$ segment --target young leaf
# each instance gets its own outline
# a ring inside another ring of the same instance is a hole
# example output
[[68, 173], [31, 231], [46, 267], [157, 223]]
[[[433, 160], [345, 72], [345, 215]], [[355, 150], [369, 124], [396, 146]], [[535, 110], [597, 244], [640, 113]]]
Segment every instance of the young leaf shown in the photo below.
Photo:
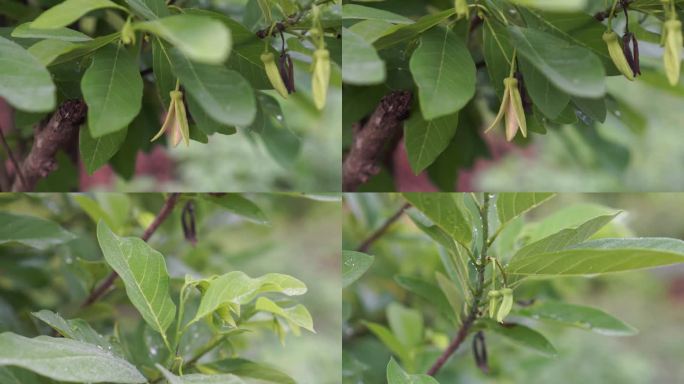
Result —
[[[476, 68], [469, 51], [461, 39], [450, 29], [436, 27], [422, 34], [419, 47], [413, 52], [410, 61], [410, 70], [419, 91], [420, 106], [424, 119], [428, 121], [441, 117], [451, 115], [460, 111], [475, 94], [475, 82]], [[457, 118], [452, 118], [452, 124], [458, 122]]]
[[472, 238], [472, 234], [470, 224], [466, 217], [465, 209], [463, 205], [463, 194], [446, 194], [438, 193], [434, 194], [412, 193], [404, 193], [403, 196], [408, 201], [459, 243], [468, 245]]
[[88, 107], [88, 127], [93, 138], [97, 138], [126, 128], [140, 112], [142, 103], [143, 84], [136, 61], [122, 44], [114, 46], [110, 45], [98, 50], [94, 55], [92, 64], [86, 71], [81, 82], [81, 87], [84, 99]]
[[208, 375], [200, 374], [191, 374], [178, 377], [159, 364], [154, 364], [170, 384], [243, 384], [243, 381], [237, 377], [231, 374]]
[[421, 374], [411, 375], [405, 372], [392, 357], [387, 366], [387, 380], [388, 384], [439, 384], [437, 380], [432, 377], [428, 375]]
[[53, 221], [33, 216], [19, 215], [4, 211], [0, 212], [0, 245], [7, 243], [17, 242], [37, 249], [44, 250], [59, 244], [68, 242], [76, 238], [73, 234], [67, 231]]
[[288, 321], [313, 333], [315, 333], [313, 325], [313, 320], [309, 312], [304, 305], [300, 304], [289, 307], [282, 307], [273, 301], [265, 297], [259, 297], [255, 304], [255, 310], [269, 312], [281, 317]]
[[550, 321], [591, 331], [601, 334], [611, 336], [627, 336], [634, 335], [638, 333], [636, 329], [620, 320], [598, 309], [584, 306], [569, 304], [560, 302], [546, 301], [547, 302], [537, 303], [531, 306], [522, 308], [516, 312], [516, 314], [529, 317], [536, 319]]
[[104, 222], [100, 221], [97, 227], [97, 237], [105, 259], [115, 272], [120, 276], [124, 283], [128, 297], [147, 323], [165, 338], [165, 332], [174, 320], [176, 308], [168, 292], [169, 279], [164, 258], [162, 254], [152, 248], [140, 238], [127, 238], [116, 236]]
[[21, 110], [31, 112], [45, 112], [54, 108], [56, 103], [55, 86], [48, 71], [39, 60], [19, 45], [0, 36], [0, 73], [0, 96], [13, 106]]
[[198, 365], [198, 370], [203, 373], [211, 374], [224, 373], [230, 373], [240, 377], [250, 378], [278, 384], [296, 384], [295, 380], [277, 368], [267, 364], [254, 362], [246, 359], [238, 358], [229, 358], [220, 360], [205, 364]]
[[191, 60], [208, 64], [222, 64], [228, 58], [232, 45], [230, 30], [221, 22], [208, 17], [181, 14], [134, 24], [135, 29], [142, 30], [153, 33], [171, 43]]
[[374, 260], [374, 256], [359, 252], [344, 250], [342, 253], [343, 258], [342, 271], [342, 285], [344, 289], [362, 276], [371, 266]]
[[147, 383], [146, 378], [130, 363], [94, 345], [68, 339], [40, 336], [32, 339], [11, 333], [1, 333], [0, 338], [0, 366], [8, 365], [21, 367], [58, 381], [89, 383]]
[[236, 193], [226, 193], [217, 195], [201, 194], [202, 198], [220, 206], [228, 211], [245, 218], [258, 224], [268, 224], [269, 220], [260, 208], [251, 201]]
[[48, 310], [40, 310], [42, 311], [32, 313], [33, 316], [44, 322], [57, 331], [63, 336], [68, 338], [98, 346], [103, 349], [111, 352], [113, 348], [112, 344], [94, 330], [88, 323], [81, 319], [66, 320], [58, 314]]
[[520, 324], [511, 324], [513, 323], [500, 324], [490, 319], [483, 318], [479, 320], [479, 323], [487, 329], [492, 331], [506, 338], [514, 343], [531, 349], [544, 355], [551, 356], [555, 356], [557, 352], [553, 345], [540, 333], [532, 329]]
[[25, 23], [16, 27], [12, 32], [11, 36], [17, 38], [48, 39], [72, 42], [83, 42], [93, 40], [90, 36], [86, 35], [81, 32], [67, 28], [45, 29], [36, 29], [31, 27], [31, 23]]
[[372, 45], [364, 40], [361, 36], [352, 31], [347, 29], [343, 29], [342, 40], [342, 52], [344, 64], [342, 68], [342, 75], [344, 83], [359, 85], [364, 85], [377, 84], [383, 82], [386, 76], [385, 64], [380, 58]]
[[56, 5], [44, 12], [36, 19], [31, 23], [31, 28], [38, 29], [52, 29], [64, 27], [76, 21], [85, 14], [98, 9], [107, 8], [115, 8], [127, 11], [125, 8], [109, 0], [66, 0], [61, 3]]
[[193, 97], [201, 102], [203, 108], [215, 121], [229, 125], [246, 126], [251, 124], [256, 114], [256, 102], [253, 89], [247, 81], [237, 72], [228, 69], [222, 66], [214, 66], [195, 63], [175, 48], [169, 51], [173, 69], [180, 82]]
[[546, 253], [537, 253], [515, 258], [507, 267], [506, 271], [510, 274], [529, 275], [590, 275], [648, 268], [680, 263], [684, 262], [684, 241], [676, 239], [662, 238], [637, 238], [633, 239], [604, 239], [588, 241], [562, 250]]
[[504, 225], [511, 220], [524, 213], [540, 205], [555, 195], [551, 193], [499, 193], [496, 202], [497, 211], [500, 223]]
[[104, 165], [116, 154], [124, 141], [125, 141], [128, 129], [124, 129], [96, 138], [91, 137], [90, 129], [81, 129], [79, 133], [79, 148], [82, 161], [88, 173], [91, 174]]

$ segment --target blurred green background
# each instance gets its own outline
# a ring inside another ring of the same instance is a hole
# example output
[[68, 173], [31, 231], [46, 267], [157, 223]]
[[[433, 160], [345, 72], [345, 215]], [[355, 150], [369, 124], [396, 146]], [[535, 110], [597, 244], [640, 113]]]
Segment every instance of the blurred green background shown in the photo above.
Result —
[[[650, 270], [614, 274], [593, 278], [570, 277], [526, 283], [521, 286], [537, 297], [556, 297], [571, 303], [599, 308], [637, 328], [640, 333], [630, 337], [610, 337], [578, 329], [572, 329], [535, 322], [532, 326], [545, 335], [559, 352], [558, 358], [548, 358], [515, 346], [490, 334], [486, 334], [491, 374], [486, 376], [475, 366], [469, 338], [451, 358], [438, 377], [442, 383], [678, 383], [684, 379], [684, 366], [680, 363], [684, 357], [684, 266], [675, 266]], [[367, 252], [377, 257], [370, 270], [353, 285], [343, 291], [345, 384], [358, 383], [382, 383], [390, 354], [384, 346], [359, 323], [361, 319], [385, 324], [385, 309], [390, 302], [397, 301], [408, 307], [417, 308], [423, 313], [426, 328], [425, 339], [433, 347], [426, 350], [419, 371], [425, 371], [455, 333], [454, 329], [438, 316], [434, 307], [397, 285], [393, 279], [397, 275], [431, 276], [435, 269], [441, 269], [437, 247], [404, 216]], [[575, 203], [596, 203], [624, 211], [607, 230], [627, 235], [684, 238], [684, 194], [562, 194], [528, 214], [528, 222]], [[399, 195], [349, 194], [345, 196], [343, 224], [343, 249], [354, 249], [405, 202]], [[355, 366], [360, 364], [363, 377], [353, 376]]]
[[[289, 274], [305, 282], [309, 291], [296, 299], [310, 310], [317, 334], [304, 332], [298, 337], [288, 333], [282, 346], [275, 333], [268, 331], [249, 332], [235, 340], [239, 356], [259, 362], [271, 363], [291, 376], [299, 383], [338, 383], [341, 375], [341, 325], [340, 228], [341, 224], [340, 201], [329, 197], [316, 200], [295, 196], [271, 194], [244, 195], [258, 205], [271, 222], [267, 225], [258, 224], [231, 213], [212, 203], [195, 199], [198, 222], [198, 243], [194, 247], [184, 240], [180, 221], [181, 203], [149, 241], [150, 245], [164, 254], [172, 282], [172, 297], [177, 300], [178, 290], [186, 273], [206, 277], [239, 269], [253, 277], [272, 272]], [[95, 224], [76, 203], [73, 194], [0, 194], [0, 210], [45, 217], [53, 220], [80, 237], [74, 242], [40, 251], [14, 244], [0, 245], [0, 332], [12, 331], [29, 336], [49, 332], [30, 316], [30, 312], [46, 309], [57, 311], [67, 318], [80, 317], [89, 321], [99, 333], [110, 334], [113, 325], [112, 319], [119, 321], [124, 331], [140, 321], [140, 316], [130, 307], [121, 284], [90, 311], [78, 311], [78, 305], [91, 289], [82, 284], [81, 260], [99, 261], [101, 257], [95, 236]], [[126, 223], [124, 236], [139, 236], [164, 201], [162, 194], [89, 194], [103, 207], [112, 211]], [[198, 339], [207, 336], [199, 328]]]

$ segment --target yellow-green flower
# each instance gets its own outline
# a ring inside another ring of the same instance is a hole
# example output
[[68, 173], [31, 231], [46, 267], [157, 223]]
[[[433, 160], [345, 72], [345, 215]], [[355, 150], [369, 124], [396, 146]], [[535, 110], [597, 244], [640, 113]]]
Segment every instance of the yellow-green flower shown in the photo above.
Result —
[[270, 82], [273, 87], [282, 97], [287, 98], [288, 94], [287, 88], [284, 83], [279, 71], [278, 67], [275, 61], [274, 54], [270, 52], [266, 52], [261, 55], [261, 60], [264, 65], [265, 71], [268, 78]]
[[321, 110], [325, 107], [330, 76], [330, 60], [329, 51], [326, 49], [317, 49], [313, 55], [313, 67], [312, 90], [313, 99], [317, 109]]
[[684, 42], [682, 31], [682, 24], [680, 20], [674, 19], [664, 22], [663, 40], [665, 49], [664, 58], [664, 64], [667, 77], [671, 85], [674, 86], [679, 83], [681, 71], [681, 59]]
[[456, 15], [458, 19], [464, 18], [468, 19], [470, 15], [469, 9], [468, 5], [467, 0], [455, 0], [455, 9]]
[[518, 88], [518, 80], [514, 77], [509, 77], [504, 80], [505, 87], [503, 100], [499, 111], [493, 123], [485, 132], [488, 132], [499, 124], [503, 118], [505, 122], [506, 139], [511, 142], [516, 136], [518, 131], [522, 132], [523, 137], [527, 137], [527, 126], [525, 113], [520, 92]]
[[610, 56], [617, 69], [628, 79], [633, 81], [635, 79], [634, 72], [627, 59], [618, 35], [612, 31], [608, 31], [603, 34], [603, 40], [607, 45]]
[[501, 289], [501, 293], [503, 297], [502, 302], [497, 314], [497, 320], [499, 323], [503, 323], [503, 321], [510, 312], [512, 308], [513, 302], [513, 293], [512, 289], [508, 288]]
[[182, 92], [174, 90], [170, 92], [171, 101], [165, 119], [159, 132], [153, 137], [151, 141], [155, 141], [163, 134], [166, 132], [171, 136], [171, 144], [175, 147], [183, 140], [188, 147], [189, 145], [189, 126]]

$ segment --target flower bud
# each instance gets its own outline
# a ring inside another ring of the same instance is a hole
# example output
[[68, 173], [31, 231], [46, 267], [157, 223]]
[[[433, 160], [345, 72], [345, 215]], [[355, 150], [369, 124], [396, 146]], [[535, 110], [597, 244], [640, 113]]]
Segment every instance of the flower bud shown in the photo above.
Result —
[[270, 82], [273, 87], [282, 97], [287, 98], [288, 92], [286, 87], [280, 74], [278, 66], [275, 61], [273, 53], [268, 52], [261, 55], [261, 60], [264, 65], [265, 71], [268, 78]]
[[519, 129], [523, 136], [527, 138], [527, 126], [525, 113], [521, 95], [518, 86], [518, 80], [514, 77], [509, 77], [504, 80], [505, 87], [503, 100], [499, 112], [491, 126], [485, 131], [487, 132], [497, 126], [501, 120], [505, 118], [506, 130], [506, 137], [508, 141], [513, 141]]
[[500, 291], [503, 297], [502, 302], [497, 314], [497, 322], [502, 323], [505, 318], [510, 312], [512, 308], [513, 302], [513, 293], [512, 289], [508, 288], [504, 288]]
[[468, 19], [470, 15], [467, 0], [455, 0], [455, 9], [456, 15], [458, 19], [464, 18]]
[[675, 87], [679, 82], [681, 71], [681, 61], [682, 49], [684, 42], [682, 32], [682, 25], [681, 20], [673, 19], [665, 22], [663, 36], [665, 49], [664, 58], [664, 62], [666, 74], [671, 85]]
[[502, 296], [500, 291], [490, 291], [488, 292], [489, 304], [489, 316], [490, 318], [494, 318], [496, 312], [498, 299]]
[[170, 92], [171, 101], [165, 119], [159, 132], [153, 137], [151, 141], [155, 141], [163, 134], [166, 132], [170, 134], [172, 138], [172, 144], [175, 148], [182, 139], [188, 147], [189, 143], [189, 127], [182, 92], [174, 90]]
[[618, 70], [628, 79], [634, 81], [634, 72], [628, 61], [618, 36], [615, 32], [608, 31], [603, 34], [603, 40], [607, 45], [611, 59]]
[[329, 51], [326, 49], [317, 49], [313, 55], [313, 67], [312, 90], [313, 99], [317, 109], [321, 110], [325, 107], [330, 76], [330, 62]]
[[130, 19], [128, 19], [123, 26], [121, 30], [121, 40], [125, 45], [134, 44], [135, 44], [136, 40], [136, 37], [135, 32], [130, 21]]

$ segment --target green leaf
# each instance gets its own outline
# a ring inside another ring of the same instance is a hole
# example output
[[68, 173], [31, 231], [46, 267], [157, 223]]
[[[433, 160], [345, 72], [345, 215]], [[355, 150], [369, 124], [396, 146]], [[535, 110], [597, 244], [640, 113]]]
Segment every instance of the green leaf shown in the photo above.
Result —
[[12, 32], [11, 36], [17, 38], [49, 39], [56, 40], [74, 42], [83, 42], [93, 40], [90, 36], [83, 34], [82, 32], [67, 28], [45, 29], [36, 29], [31, 27], [31, 23], [23, 23], [16, 27]]
[[120, 276], [124, 283], [128, 297], [147, 323], [166, 339], [165, 332], [174, 320], [176, 308], [168, 292], [169, 279], [164, 258], [162, 254], [152, 248], [140, 238], [128, 238], [116, 236], [104, 222], [100, 221], [97, 227], [97, 237], [105, 259], [115, 272]]
[[240, 306], [248, 303], [255, 299], [258, 294], [271, 292], [280, 293], [289, 296], [301, 295], [307, 292], [306, 284], [291, 276], [282, 274], [270, 273], [257, 278], [251, 278], [243, 272], [237, 271], [233, 271], [212, 279], [202, 281], [208, 283], [195, 316], [190, 324], [196, 322], [220, 308], [229, 305], [235, 305]]
[[598, 309], [584, 306], [569, 304], [560, 302], [546, 301], [547, 302], [537, 303], [531, 306], [522, 308], [516, 311], [516, 314], [541, 320], [550, 321], [591, 331], [601, 334], [611, 336], [630, 336], [639, 333], [636, 329], [616, 318]]
[[77, 43], [72, 47], [61, 54], [49, 64], [53, 66], [65, 63], [82, 57], [90, 54], [118, 40], [120, 36], [119, 33], [113, 33], [108, 35], [97, 37], [92, 40], [85, 42]]
[[451, 308], [452, 312], [456, 319], [460, 319], [461, 312], [463, 311], [464, 298], [455, 284], [448, 278], [438, 271], [435, 274], [436, 280], [442, 292], [447, 299]]
[[544, 75], [525, 59], [522, 57], [517, 61], [520, 65], [520, 69], [523, 75], [525, 86], [535, 106], [539, 108], [544, 115], [551, 119], [557, 118], [569, 104], [570, 100], [570, 96], [560, 90], [549, 81]]
[[153, 33], [171, 43], [186, 56], [193, 61], [209, 64], [222, 64], [228, 58], [232, 45], [230, 30], [221, 22], [209, 17], [181, 14], [144, 22], [132, 24], [135, 29], [142, 30]]
[[543, 10], [554, 11], [563, 11], [567, 12], [572, 11], [580, 11], [584, 10], [587, 4], [587, 0], [569, 0], [559, 1], [537, 0], [512, 0], [512, 2], [520, 5], [533, 7], [538, 8]]
[[530, 210], [535, 208], [554, 196], [552, 193], [501, 193], [497, 195], [496, 203], [497, 211], [500, 223], [503, 225], [515, 218]]
[[456, 13], [454, 7], [450, 7], [449, 9], [433, 14], [428, 15], [421, 18], [412, 24], [404, 25], [397, 25], [386, 31], [384, 35], [378, 39], [373, 44], [377, 50], [380, 50], [388, 48], [394, 45], [414, 38], [424, 32], [441, 23]]
[[68, 242], [76, 238], [75, 236], [53, 221], [33, 216], [19, 215], [4, 211], [0, 211], [0, 244], [16, 242], [28, 246], [42, 250], [50, 248], [56, 245]]
[[206, 364], [198, 365], [199, 372], [213, 374], [224, 372], [233, 374], [237, 376], [251, 378], [271, 383], [284, 384], [296, 384], [295, 380], [277, 368], [264, 363], [257, 363], [246, 359], [238, 358], [228, 358]]
[[274, 98], [263, 93], [258, 95], [258, 110], [257, 115], [251, 127], [252, 131], [260, 133], [259, 137], [263, 142], [266, 149], [272, 158], [285, 169], [291, 169], [298, 157], [303, 142], [285, 125], [286, 120], [278, 117], [284, 115], [280, 103]]
[[42, 65], [47, 66], [59, 57], [79, 47], [79, 45], [67, 41], [47, 39], [46, 40], [42, 40], [36, 43], [27, 49]]
[[56, 103], [55, 86], [48, 71], [39, 60], [19, 45], [0, 36], [0, 74], [0, 96], [13, 106], [21, 110], [31, 112], [45, 112], [53, 109]]
[[406, 122], [404, 127], [405, 139], [405, 144], [409, 162], [415, 174], [419, 174], [432, 164], [449, 145], [455, 134], [458, 126], [458, 114], [455, 114], [427, 121], [422, 117], [420, 111], [415, 111], [410, 118]]
[[392, 28], [393, 24], [382, 20], [366, 20], [356, 23], [348, 28], [349, 30], [362, 37], [365, 42], [372, 43], [382, 36], [388, 29]]
[[374, 256], [359, 252], [344, 250], [342, 252], [343, 259], [342, 270], [342, 285], [344, 289], [362, 276], [371, 266], [374, 260]]
[[411, 24], [415, 22], [413, 20], [398, 14], [380, 9], [354, 4], [346, 4], [342, 6], [342, 19], [379, 20], [395, 24]]
[[255, 311], [263, 311], [272, 313], [283, 318], [289, 322], [308, 330], [313, 333], [315, 333], [313, 325], [313, 320], [309, 312], [304, 305], [300, 304], [288, 307], [282, 307], [266, 297], [259, 297], [255, 304]]
[[416, 347], [421, 344], [423, 339], [424, 325], [422, 314], [415, 309], [407, 308], [396, 302], [393, 302], [388, 305], [386, 310], [388, 323], [392, 332], [403, 346], [410, 348]]
[[215, 66], [195, 63], [191, 61], [179, 51], [172, 48], [169, 52], [173, 70], [183, 86], [196, 100], [200, 101], [202, 107], [215, 121], [229, 125], [247, 126], [252, 123], [256, 115], [256, 102], [253, 89], [250, 85], [239, 73], [221, 66]]
[[127, 129], [123, 129], [113, 133], [102, 136], [98, 138], [93, 138], [88, 129], [81, 129], [79, 133], [79, 147], [81, 155], [81, 159], [88, 173], [92, 174], [98, 169], [107, 163], [118, 151], [120, 147], [125, 140], [127, 133]]
[[56, 5], [44, 12], [32, 22], [31, 27], [37, 29], [52, 29], [64, 27], [71, 24], [76, 21], [84, 15], [95, 10], [105, 8], [114, 8], [127, 11], [125, 8], [109, 0], [66, 0], [61, 3]]
[[525, 347], [547, 356], [556, 356], [557, 352], [554, 346], [540, 333], [523, 325], [510, 323], [500, 324], [493, 320], [483, 318], [478, 321], [478, 325], [483, 326], [487, 329], [492, 331], [504, 337], [515, 344]]
[[475, 80], [476, 68], [469, 51], [460, 38], [452, 30], [445, 28], [434, 28], [422, 34], [419, 47], [413, 52], [410, 61], [410, 70], [419, 91], [419, 100], [423, 118], [428, 121], [441, 117], [454, 114], [462, 109], [475, 94]]
[[437, 380], [432, 377], [428, 375], [423, 374], [419, 374], [411, 375], [405, 372], [392, 357], [387, 366], [387, 380], [388, 384], [439, 384]]
[[140, 112], [142, 103], [143, 84], [136, 61], [123, 45], [110, 45], [96, 51], [90, 66], [85, 72], [81, 82], [81, 87], [84, 99], [88, 107], [88, 127], [93, 138], [98, 138], [102, 136], [122, 130], [127, 127]]
[[614, 214], [617, 210], [597, 204], [587, 203], [578, 203], [566, 206], [558, 210], [538, 221], [527, 225], [525, 229], [525, 237], [530, 243], [546, 237], [566, 228], [577, 227], [593, 218], [605, 215]]
[[187, 104], [186, 104], [189, 114], [196, 125], [204, 134], [209, 135], [216, 133], [219, 133], [229, 135], [237, 133], [237, 131], [235, 127], [224, 125], [212, 119], [201, 106], [200, 102], [195, 99], [191, 94], [186, 94], [185, 97]]
[[158, 92], [164, 108], [168, 108], [170, 104], [170, 92], [174, 90], [176, 85], [176, 78], [172, 71], [172, 67], [166, 52], [166, 48], [158, 38], [154, 38], [152, 41], [152, 63], [156, 86]]
[[113, 346], [105, 338], [97, 333], [88, 323], [81, 319], [66, 320], [58, 314], [48, 310], [40, 310], [42, 311], [32, 313], [33, 316], [44, 322], [57, 331], [63, 336], [68, 338], [98, 346], [107, 351], [113, 351]]
[[455, 322], [457, 317], [452, 308], [450, 303], [440, 287], [432, 283], [416, 277], [399, 275], [395, 276], [395, 280], [400, 286], [434, 304], [440, 311], [444, 315], [452, 321]]
[[165, 0], [126, 0], [126, 3], [139, 15], [146, 19], [151, 20], [161, 17], [165, 17], [171, 14], [166, 6]]
[[534, 29], [511, 26], [509, 30], [512, 40], [517, 49], [519, 54], [544, 75], [550, 82], [561, 90], [574, 96], [593, 98], [602, 96], [606, 93], [605, 76], [605, 70], [599, 58], [586, 48], [571, 44], [550, 34]]
[[342, 78], [345, 83], [357, 85], [369, 85], [382, 83], [386, 77], [385, 63], [381, 60], [374, 47], [359, 35], [349, 29], [343, 28], [342, 41], [342, 59], [344, 63], [342, 70]]
[[163, 375], [169, 384], [195, 384], [193, 383], [202, 384], [243, 384], [243, 381], [237, 377], [231, 374], [206, 375], [204, 374], [190, 374], [182, 376], [177, 376], [172, 373], [159, 364], [154, 364]]
[[469, 221], [466, 217], [462, 194], [458, 194], [436, 193], [432, 194], [418, 193], [403, 193], [404, 198], [442, 229], [455, 240], [464, 245], [469, 244], [472, 239], [472, 234]]
[[518, 258], [524, 258], [541, 253], [549, 253], [567, 248], [585, 241], [616, 217], [621, 212], [613, 212], [613, 213], [596, 217], [589, 220], [576, 227], [567, 227], [556, 233], [529, 244], [518, 250], [511, 260], [514, 264]]
[[531, 254], [525, 257], [517, 257], [507, 267], [507, 273], [523, 275], [590, 275], [648, 268], [680, 263], [684, 262], [684, 241], [666, 238], [636, 238], [634, 239], [607, 239], [593, 240], [583, 243], [555, 252]]
[[0, 338], [0, 366], [10, 365], [24, 368], [55, 380], [71, 382], [90, 383], [147, 383], [146, 378], [130, 363], [94, 345], [68, 339], [40, 336], [32, 339], [11, 333], [1, 333]]
[[363, 323], [392, 353], [398, 357], [403, 361], [409, 359], [409, 351], [397, 338], [388, 328], [380, 324], [369, 322], [364, 320]]
[[231, 212], [259, 224], [268, 224], [269, 222], [268, 218], [258, 206], [238, 193], [223, 193], [225, 194], [212, 195], [204, 194], [200, 196], [204, 199], [218, 205]]

